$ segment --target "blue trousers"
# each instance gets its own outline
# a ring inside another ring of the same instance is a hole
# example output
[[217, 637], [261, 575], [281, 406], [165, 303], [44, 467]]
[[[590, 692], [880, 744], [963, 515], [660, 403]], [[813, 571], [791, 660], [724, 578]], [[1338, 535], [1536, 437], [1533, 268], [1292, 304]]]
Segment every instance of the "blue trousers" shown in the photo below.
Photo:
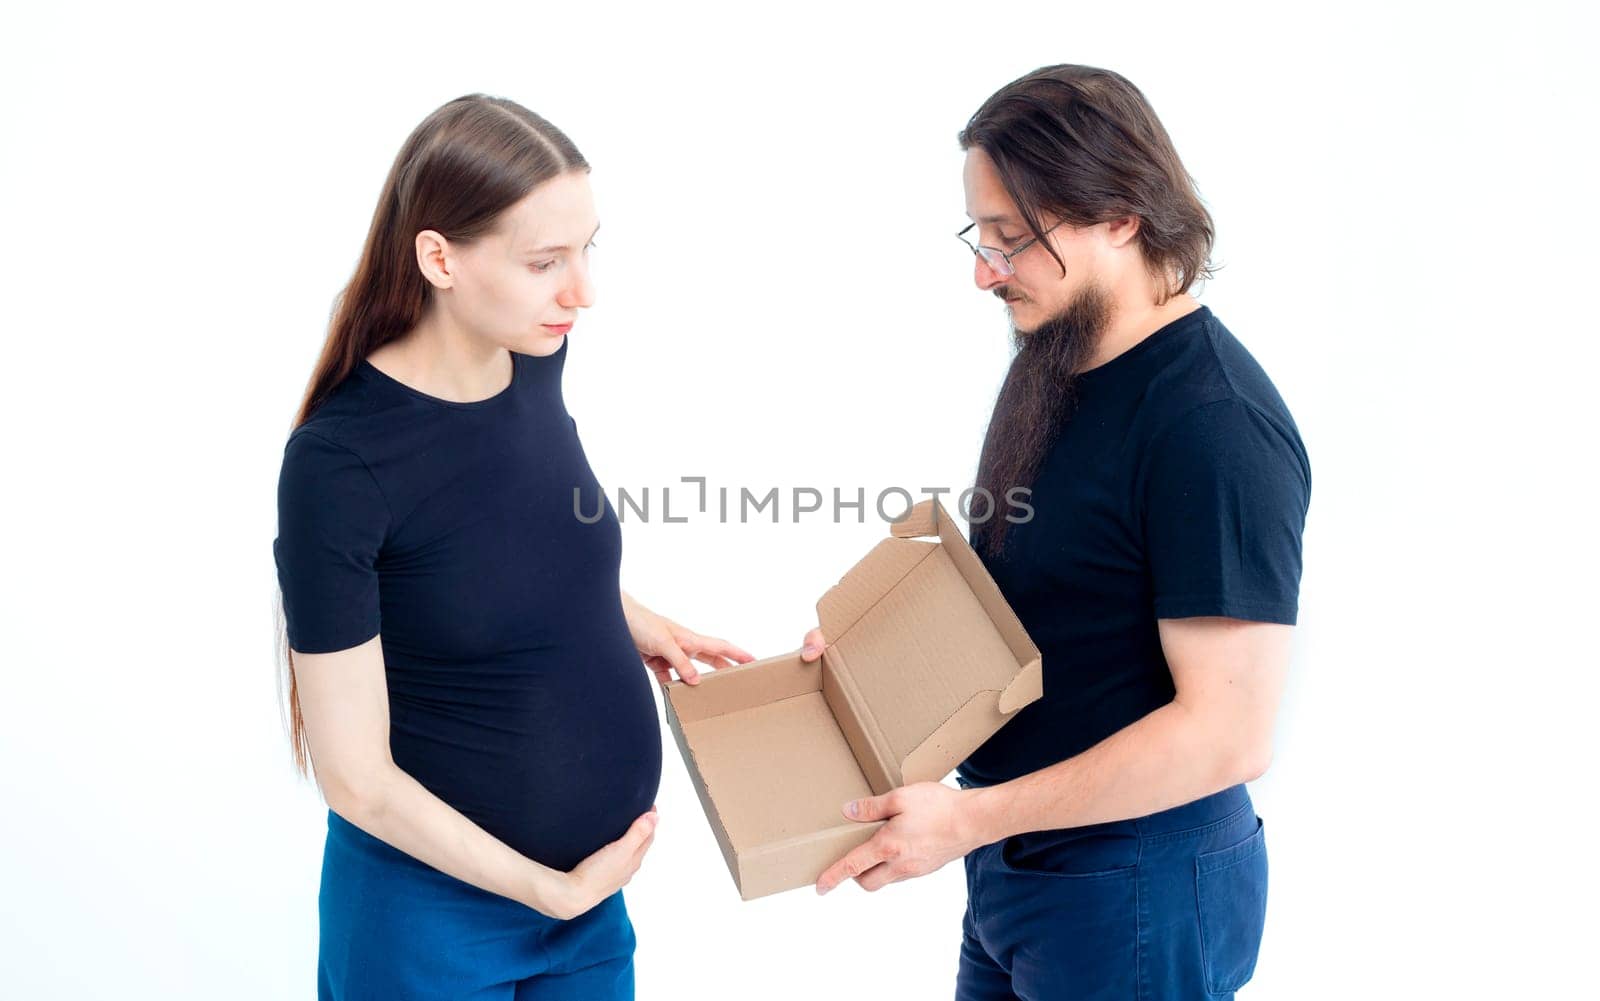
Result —
[[580, 917], [566, 921], [555, 920], [511, 899], [481, 890], [435, 869], [372, 836], [330, 811], [319, 895], [320, 924], [318, 1001], [609, 1001], [634, 997], [634, 932], [620, 891]]
[[1242, 784], [1184, 806], [1133, 820], [1016, 836], [979, 849], [965, 857], [968, 891], [956, 991], [958, 1001], [1093, 999], [1227, 999], [1253, 975], [1264, 925], [1268, 871], [1263, 827]]

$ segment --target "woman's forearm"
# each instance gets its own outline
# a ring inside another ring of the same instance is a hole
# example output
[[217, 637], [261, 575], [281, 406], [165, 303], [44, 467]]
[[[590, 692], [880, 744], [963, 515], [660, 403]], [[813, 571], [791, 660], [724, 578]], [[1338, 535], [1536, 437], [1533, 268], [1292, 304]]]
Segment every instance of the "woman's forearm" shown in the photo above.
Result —
[[1174, 700], [1074, 757], [1002, 784], [973, 791], [971, 802], [974, 824], [987, 844], [1022, 832], [1073, 827], [1139, 817], [1187, 803], [1259, 776], [1266, 766], [1249, 749], [1215, 726], [1204, 725], [1205, 716]]
[[397, 766], [391, 765], [361, 783], [362, 788], [351, 794], [329, 799], [329, 807], [357, 827], [438, 870], [481, 889], [504, 896], [555, 918], [566, 918], [581, 911], [567, 875], [526, 858], [490, 834], [442, 800]]
[[631, 631], [636, 627], [638, 618], [649, 611], [625, 591], [621, 591], [620, 595], [625, 619]]

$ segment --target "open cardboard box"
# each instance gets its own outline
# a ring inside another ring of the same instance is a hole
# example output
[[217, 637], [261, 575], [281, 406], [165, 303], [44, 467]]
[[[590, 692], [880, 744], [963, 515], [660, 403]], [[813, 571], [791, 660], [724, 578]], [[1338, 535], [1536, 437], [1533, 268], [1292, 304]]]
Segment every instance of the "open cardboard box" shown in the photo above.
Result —
[[840, 811], [844, 802], [920, 781], [941, 779], [1019, 710], [1042, 695], [1041, 656], [977, 556], [941, 505], [932, 499], [918, 504], [817, 603], [818, 622], [829, 642], [819, 662], [804, 663], [798, 651], [704, 674], [696, 687], [676, 681], [664, 686], [667, 718], [741, 897], [747, 900], [813, 883], [827, 866], [870, 837], [881, 824], [849, 821]]

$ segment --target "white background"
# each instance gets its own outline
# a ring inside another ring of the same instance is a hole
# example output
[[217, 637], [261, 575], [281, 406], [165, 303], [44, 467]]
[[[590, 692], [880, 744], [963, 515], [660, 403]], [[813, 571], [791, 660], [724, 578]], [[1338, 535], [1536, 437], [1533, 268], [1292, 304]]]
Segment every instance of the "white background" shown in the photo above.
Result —
[[[1269, 830], [1272, 879], [1267, 935], [1250, 998], [1544, 996], [1587, 975], [1594, 936], [1593, 726], [1594, 452], [1588, 390], [1595, 360], [1594, 25], [1580, 5], [1222, 5], [993, 4], [632, 10], [579, 5], [197, 8], [83, 7], [9, 13], [3, 55], [5, 313], [4, 725], [0, 727], [0, 994], [8, 998], [311, 998], [324, 806], [292, 773], [273, 691], [275, 482], [287, 429], [395, 149], [424, 114], [456, 95], [481, 90], [523, 102], [567, 130], [591, 161], [600, 214], [599, 303], [571, 334], [566, 393], [601, 481], [637, 489], [704, 474], [716, 487], [966, 484], [1009, 349], [1000, 305], [971, 286], [971, 256], [951, 235], [964, 222], [956, 132], [988, 93], [1037, 65], [1066, 61], [1114, 67], [1144, 89], [1217, 219], [1220, 275], [1201, 296], [1266, 367], [1297, 417], [1314, 466], [1300, 628], [1272, 769], [1252, 790]], [[641, 998], [945, 998], [952, 988], [964, 888], [959, 864], [877, 894], [796, 892], [741, 904], [669, 741], [657, 843], [630, 889]], [[767, 655], [796, 647], [818, 597], [885, 529], [811, 517], [796, 525], [628, 524], [623, 586], [663, 612]]]

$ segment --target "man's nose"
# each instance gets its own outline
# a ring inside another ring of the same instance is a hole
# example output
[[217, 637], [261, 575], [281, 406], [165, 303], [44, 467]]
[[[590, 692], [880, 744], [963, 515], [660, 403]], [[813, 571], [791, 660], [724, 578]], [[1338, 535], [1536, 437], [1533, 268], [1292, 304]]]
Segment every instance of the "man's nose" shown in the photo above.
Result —
[[974, 273], [974, 279], [977, 286], [980, 290], [989, 291], [1005, 282], [1007, 278], [998, 274], [980, 255], [974, 255], [975, 268]]

